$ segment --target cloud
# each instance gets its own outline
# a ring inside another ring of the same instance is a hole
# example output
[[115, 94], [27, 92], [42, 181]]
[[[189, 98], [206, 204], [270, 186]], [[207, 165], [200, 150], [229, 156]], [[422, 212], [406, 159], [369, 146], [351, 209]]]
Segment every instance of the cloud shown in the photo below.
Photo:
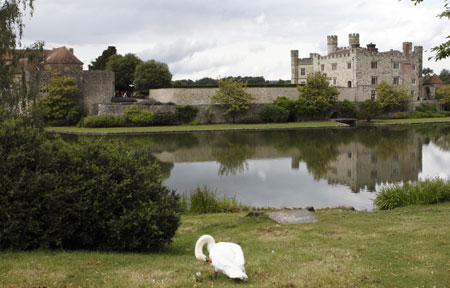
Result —
[[[267, 79], [290, 79], [290, 49], [298, 49], [302, 58], [308, 56], [310, 52], [326, 53], [326, 35], [339, 35], [339, 46], [348, 46], [348, 33], [360, 33], [361, 44], [376, 43], [380, 50], [401, 49], [403, 41], [412, 41], [414, 45], [422, 45], [426, 51], [442, 42], [450, 32], [448, 21], [435, 16], [444, 9], [442, 1], [425, 1], [416, 7], [410, 1], [374, 0], [344, 0], [340, 1], [326, 0], [307, 1], [287, 0], [260, 0], [257, 5], [252, 1], [224, 0], [163, 0], [141, 1], [104, 0], [90, 1], [48, 0], [36, 2], [34, 16], [26, 21], [24, 44], [43, 39], [50, 45], [65, 45], [74, 47], [78, 57], [87, 64], [100, 55], [107, 46], [114, 45], [120, 54], [135, 53], [145, 60], [150, 59], [167, 62], [176, 79], [223, 75], [227, 74], [263, 76]], [[450, 59], [438, 62], [428, 61], [429, 52], [425, 52], [424, 66], [439, 71], [450, 66]]]

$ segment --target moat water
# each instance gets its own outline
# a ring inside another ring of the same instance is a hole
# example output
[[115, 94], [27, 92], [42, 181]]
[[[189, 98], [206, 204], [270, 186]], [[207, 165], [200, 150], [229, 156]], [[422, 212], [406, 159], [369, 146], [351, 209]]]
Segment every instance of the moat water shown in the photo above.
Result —
[[421, 179], [439, 177], [448, 179], [450, 175], [450, 125], [446, 124], [434, 125], [416, 125], [389, 127], [363, 127], [348, 129], [313, 129], [270, 131], [226, 132], [205, 132], [111, 137], [116, 141], [124, 141], [129, 145], [151, 148], [152, 153], [161, 163], [164, 179], [163, 184], [180, 193], [188, 193], [198, 187], [206, 186], [218, 194], [233, 197], [244, 204], [259, 207], [298, 207], [313, 206], [317, 208], [342, 205], [350, 205], [359, 210], [372, 210], [376, 193], [384, 186]]

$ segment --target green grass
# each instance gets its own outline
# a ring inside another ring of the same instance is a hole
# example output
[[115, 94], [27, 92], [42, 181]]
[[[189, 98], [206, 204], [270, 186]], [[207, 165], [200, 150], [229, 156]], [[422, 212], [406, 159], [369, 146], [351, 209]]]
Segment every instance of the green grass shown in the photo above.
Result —
[[[450, 280], [450, 202], [429, 206], [418, 206], [371, 212], [364, 212], [337, 210], [322, 210], [315, 213], [320, 222], [296, 225], [280, 225], [264, 217], [240, 217], [244, 215], [228, 213], [182, 216], [182, 223], [172, 244], [158, 253], [148, 254], [88, 252], [84, 251], [70, 252], [45, 251], [27, 252], [0, 252], [0, 287], [448, 287]], [[213, 268], [206, 263], [196, 260], [194, 256], [194, 244], [202, 234], [210, 234], [218, 241], [232, 241], [241, 245], [245, 255], [248, 281], [243, 283], [234, 281], [220, 274], [217, 280], [212, 280]], [[196, 272], [200, 272], [201, 276], [195, 276]]]
[[395, 184], [389, 187], [384, 188], [378, 193], [374, 202], [379, 209], [385, 210], [412, 205], [427, 205], [450, 201], [450, 182], [437, 178], [435, 179], [428, 179], [410, 184], [408, 183], [402, 186]]
[[197, 131], [226, 130], [241, 130], [264, 129], [291, 129], [300, 128], [323, 127], [347, 127], [348, 125], [341, 123], [330, 121], [316, 121], [314, 122], [303, 122], [281, 123], [253, 124], [222, 124], [200, 125], [190, 125], [168, 126], [133, 127], [96, 128], [61, 127], [50, 127], [46, 128], [47, 131], [75, 133], [100, 133], [98, 134], [107, 133], [146, 133], [169, 132]]
[[413, 124], [428, 123], [433, 122], [437, 123], [446, 122], [450, 122], [450, 117], [440, 117], [438, 118], [427, 118], [407, 119], [375, 119], [367, 123], [384, 124]]

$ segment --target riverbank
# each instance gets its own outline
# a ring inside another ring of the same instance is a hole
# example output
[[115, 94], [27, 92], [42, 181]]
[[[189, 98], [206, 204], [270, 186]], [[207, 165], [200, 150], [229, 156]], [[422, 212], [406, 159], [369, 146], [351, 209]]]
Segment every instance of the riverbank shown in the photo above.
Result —
[[261, 130], [283, 130], [309, 128], [341, 128], [350, 127], [346, 124], [332, 121], [315, 121], [313, 122], [302, 122], [280, 123], [250, 124], [222, 124], [200, 125], [188, 125], [166, 126], [133, 127], [96, 128], [63, 127], [48, 127], [44, 130], [51, 133], [70, 134], [93, 135], [109, 135], [132, 134], [170, 133], [183, 132], [212, 131], [238, 131]]
[[[343, 123], [332, 121], [312, 121], [310, 122], [271, 123], [257, 124], [222, 124], [200, 125], [155, 126], [145, 127], [124, 127], [102, 128], [57, 127], [47, 127], [45, 130], [50, 133], [88, 135], [117, 135], [126, 134], [133, 135], [140, 134], [163, 133], [191, 132], [206, 131], [230, 131], [273, 130], [285, 130], [311, 128], [347, 128], [350, 126]], [[358, 125], [365, 126], [403, 125], [416, 124], [450, 123], [450, 117], [443, 117], [441, 118], [400, 119], [375, 119], [370, 122], [364, 121], [358, 121]]]
[[[184, 215], [173, 243], [162, 251], [153, 254], [88, 252], [84, 251], [67, 252], [49, 251], [23, 252], [0, 252], [0, 286], [5, 287], [200, 287], [420, 287], [446, 287], [450, 280], [450, 231], [446, 223], [450, 223], [450, 203], [428, 206], [416, 206], [385, 211], [364, 212], [337, 210], [319, 210], [314, 214], [321, 222], [295, 225], [280, 225], [264, 217], [241, 217], [246, 214], [224, 214]], [[239, 243], [243, 248], [249, 280], [244, 283], [233, 281], [220, 274], [217, 280], [212, 280], [213, 268], [206, 263], [196, 260], [194, 256], [194, 244], [202, 234], [210, 234], [218, 241], [230, 241]]]

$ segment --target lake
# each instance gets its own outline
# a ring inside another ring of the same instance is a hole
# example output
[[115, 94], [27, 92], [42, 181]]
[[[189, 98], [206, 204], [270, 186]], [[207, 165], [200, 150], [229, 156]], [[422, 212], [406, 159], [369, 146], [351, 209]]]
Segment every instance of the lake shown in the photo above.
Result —
[[128, 145], [147, 146], [155, 157], [161, 161], [164, 178], [163, 184], [180, 193], [187, 193], [199, 186], [206, 186], [220, 195], [234, 197], [244, 204], [259, 207], [298, 207], [313, 206], [317, 208], [344, 205], [350, 205], [359, 210], [370, 210], [374, 208], [372, 200], [383, 186], [428, 178], [440, 177], [448, 179], [450, 171], [450, 124], [428, 124], [387, 127], [372, 127], [286, 130], [271, 131], [221, 132], [205, 132], [111, 137], [125, 141]]

